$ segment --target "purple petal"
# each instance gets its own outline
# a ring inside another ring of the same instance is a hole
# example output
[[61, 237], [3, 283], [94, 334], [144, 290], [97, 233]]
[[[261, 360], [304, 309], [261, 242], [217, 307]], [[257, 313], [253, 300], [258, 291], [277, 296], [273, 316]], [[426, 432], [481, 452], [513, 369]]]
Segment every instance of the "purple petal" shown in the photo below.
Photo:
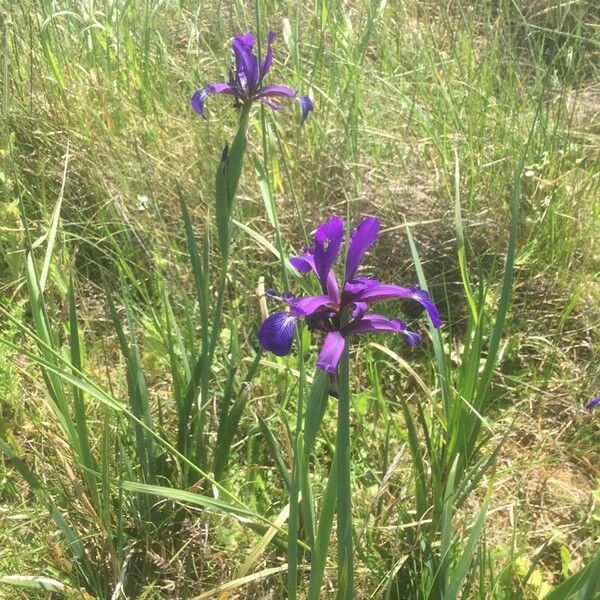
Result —
[[347, 297], [351, 298], [355, 297], [362, 292], [367, 288], [377, 286], [381, 283], [377, 280], [366, 277], [358, 277], [350, 281], [345, 283], [344, 288], [344, 293]]
[[273, 53], [272, 44], [275, 37], [275, 33], [269, 30], [267, 38], [267, 51], [260, 70], [260, 82], [263, 78], [270, 69], [273, 61]]
[[294, 331], [298, 318], [288, 312], [277, 312], [268, 317], [263, 323], [259, 331], [258, 335], [260, 343], [265, 349], [279, 356], [290, 354], [294, 337]]
[[343, 329], [344, 335], [369, 333], [378, 332], [391, 332], [403, 334], [406, 340], [409, 345], [414, 346], [420, 342], [420, 336], [416, 333], [408, 330], [406, 322], [399, 320], [393, 320], [383, 315], [377, 314], [368, 314], [352, 322]]
[[238, 79], [242, 87], [249, 93], [253, 94], [258, 84], [259, 70], [257, 58], [253, 52], [254, 37], [249, 33], [244, 35], [235, 37], [232, 44], [235, 57], [236, 73]]
[[191, 104], [192, 108], [204, 118], [206, 118], [204, 111], [204, 104], [209, 95], [206, 89], [196, 90], [191, 99]]
[[213, 94], [236, 94], [237, 91], [235, 87], [228, 83], [216, 83], [210, 84], [204, 89], [199, 90], [194, 93], [191, 99], [191, 104], [194, 110], [200, 114], [203, 118], [207, 118], [204, 112], [204, 105], [209, 96]]
[[332, 331], [326, 335], [317, 361], [316, 366], [321, 369], [333, 374], [337, 372], [337, 368], [345, 346], [345, 339], [339, 331]]
[[377, 239], [380, 227], [380, 222], [378, 218], [374, 217], [365, 217], [355, 229], [352, 235], [349, 246], [346, 260], [345, 281], [347, 282], [352, 280], [365, 254]]
[[304, 274], [308, 273], [312, 269], [314, 269], [314, 257], [312, 253], [312, 249], [305, 249], [303, 255], [299, 257], [291, 257], [289, 260], [290, 264], [299, 271]]
[[358, 319], [362, 318], [365, 314], [367, 310], [367, 304], [364, 302], [354, 302], [353, 304], [352, 313], [352, 317], [356, 319]]
[[[296, 269], [302, 273], [308, 273], [311, 269], [318, 275], [315, 263], [314, 250], [313, 248], [308, 248], [304, 250], [303, 256], [297, 257], [291, 257], [289, 261]], [[339, 304], [340, 302], [340, 295], [336, 277], [332, 269], [330, 270], [326, 282], [325, 290], [329, 295], [334, 303]]]
[[271, 97], [296, 97], [297, 93], [295, 90], [287, 86], [281, 85], [268, 85], [260, 88], [257, 92], [255, 96], [256, 98]]
[[590, 410], [599, 405], [600, 405], [600, 396], [599, 396], [588, 402], [585, 406], [586, 409]]
[[301, 124], [304, 124], [310, 113], [313, 109], [314, 105], [311, 99], [307, 96], [299, 96], [298, 99], [301, 109]]
[[315, 240], [314, 259], [315, 269], [323, 290], [333, 297], [338, 294], [336, 282], [335, 290], [329, 289], [328, 282], [333, 265], [340, 251], [344, 233], [344, 224], [341, 218], [334, 215], [327, 221], [318, 227], [315, 234]]
[[438, 310], [427, 292], [415, 286], [408, 288], [386, 284], [377, 285], [366, 288], [355, 296], [355, 300], [370, 303], [387, 300], [408, 298], [419, 302], [426, 310], [435, 328], [441, 327], [441, 319]]
[[215, 83], [207, 85], [206, 90], [207, 94], [234, 94], [236, 91], [235, 87], [229, 83], [222, 82], [224, 83]]
[[304, 317], [308, 316], [326, 309], [331, 310], [335, 308], [334, 304], [330, 296], [326, 295], [319, 296], [310, 296], [294, 300], [291, 304], [292, 310], [298, 315]]
[[248, 32], [248, 33], [240, 35], [241, 36], [236, 36], [236, 39], [239, 39], [244, 45], [248, 46], [251, 51], [255, 42], [255, 38], [251, 32]]

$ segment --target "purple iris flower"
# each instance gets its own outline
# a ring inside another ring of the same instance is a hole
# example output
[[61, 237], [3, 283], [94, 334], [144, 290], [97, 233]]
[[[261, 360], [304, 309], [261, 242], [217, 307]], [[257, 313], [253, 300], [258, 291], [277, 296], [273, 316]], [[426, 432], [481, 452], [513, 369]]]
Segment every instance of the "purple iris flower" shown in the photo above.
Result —
[[300, 96], [296, 90], [284, 85], [263, 85], [263, 79], [271, 67], [273, 59], [272, 43], [275, 36], [275, 32], [269, 32], [267, 40], [268, 45], [266, 54], [261, 64], [253, 50], [255, 40], [254, 36], [250, 33], [234, 37], [232, 44], [235, 60], [235, 67], [230, 70], [229, 82], [213, 83], [194, 93], [191, 100], [191, 106], [205, 119], [204, 103], [211, 94], [223, 94], [233, 96], [237, 105], [246, 105], [254, 101], [258, 101], [275, 110], [281, 110], [279, 105], [273, 98], [293, 98], [299, 101], [302, 113], [301, 122], [305, 121], [313, 107], [313, 103], [308, 96]]
[[441, 324], [439, 312], [426, 291], [415, 286], [407, 287], [381, 283], [374, 279], [356, 275], [365, 254], [377, 239], [380, 227], [379, 219], [375, 217], [365, 217], [353, 232], [348, 247], [343, 285], [339, 286], [333, 267], [341, 248], [344, 235], [344, 222], [337, 216], [333, 216], [316, 230], [314, 247], [305, 249], [302, 255], [290, 259], [291, 264], [302, 273], [314, 272], [319, 280], [323, 294], [299, 298], [287, 293], [279, 297], [273, 293], [269, 294], [288, 304], [289, 310], [274, 313], [263, 322], [259, 332], [259, 340], [264, 348], [279, 356], [288, 355], [291, 351], [296, 323], [303, 318], [311, 329], [324, 331], [325, 337], [316, 366], [331, 374], [336, 374], [338, 365], [348, 339], [351, 335], [375, 332], [392, 332], [402, 334], [411, 346], [420, 343], [420, 336], [408, 329], [404, 321], [379, 314], [367, 312], [370, 305], [376, 302], [395, 299], [411, 299], [420, 303], [426, 310], [434, 326], [438, 328]]
[[585, 406], [586, 409], [590, 410], [599, 405], [600, 405], [600, 396], [599, 396], [588, 402]]

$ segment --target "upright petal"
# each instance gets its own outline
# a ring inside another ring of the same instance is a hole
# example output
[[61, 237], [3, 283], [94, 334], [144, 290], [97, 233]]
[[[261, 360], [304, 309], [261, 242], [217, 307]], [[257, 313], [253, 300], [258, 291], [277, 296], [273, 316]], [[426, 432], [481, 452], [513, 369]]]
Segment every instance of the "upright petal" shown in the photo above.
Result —
[[[297, 270], [304, 274], [308, 273], [311, 269], [318, 275], [315, 263], [314, 248], [306, 248], [300, 257], [291, 257], [289, 261]], [[341, 299], [340, 298], [339, 290], [336, 277], [332, 269], [330, 270], [326, 281], [325, 290], [335, 304], [339, 304]]]
[[196, 90], [191, 99], [191, 104], [192, 108], [204, 118], [206, 118], [204, 111], [204, 104], [209, 95], [206, 89]]
[[340, 250], [344, 233], [344, 225], [341, 218], [334, 215], [327, 221], [318, 227], [315, 234], [315, 243], [314, 256], [315, 270], [321, 284], [323, 291], [331, 295], [332, 290], [328, 290], [328, 279]]
[[249, 33], [244, 35], [235, 37], [232, 44], [235, 57], [236, 71], [236, 75], [241, 85], [249, 94], [253, 94], [258, 86], [259, 70], [257, 58], [253, 51], [254, 37]]
[[365, 254], [377, 239], [380, 227], [380, 222], [378, 218], [374, 217], [365, 217], [355, 229], [353, 233], [350, 241], [346, 260], [345, 279], [346, 283], [352, 280]]
[[291, 257], [289, 260], [290, 264], [299, 271], [304, 274], [308, 273], [312, 268], [314, 271], [314, 249], [306, 248], [301, 256], [297, 257]]
[[408, 288], [389, 284], [381, 284], [376, 286], [367, 287], [362, 291], [355, 295], [355, 301], [359, 301], [366, 302], [367, 304], [379, 301], [398, 299], [411, 299], [420, 303], [426, 310], [435, 328], [441, 327], [441, 319], [437, 308], [426, 291], [414, 286]]
[[586, 409], [590, 410], [599, 405], [600, 405], [600, 396], [599, 396], [588, 402], [585, 406]]
[[353, 321], [343, 329], [343, 335], [359, 334], [381, 332], [388, 332], [399, 333], [403, 335], [409, 345], [413, 346], [418, 344], [421, 338], [418, 334], [407, 329], [407, 325], [404, 321], [391, 319], [383, 315], [377, 314], [366, 314], [361, 318]]
[[261, 83], [263, 78], [270, 69], [273, 61], [273, 53], [272, 44], [275, 37], [275, 33], [269, 30], [267, 38], [267, 50], [263, 62], [261, 66], [260, 73], [259, 84]]
[[294, 337], [294, 331], [298, 317], [288, 312], [277, 312], [268, 317], [263, 323], [259, 331], [258, 335], [260, 343], [265, 349], [279, 356], [283, 356], [289, 354], [291, 350]]
[[300, 105], [301, 109], [301, 124], [304, 124], [310, 113], [314, 109], [314, 105], [313, 101], [307, 96], [298, 96], [298, 101]]
[[319, 368], [329, 373], [333, 374], [337, 372], [337, 368], [345, 346], [345, 339], [339, 331], [333, 331], [326, 334], [316, 365]]
[[287, 86], [281, 85], [267, 85], [269, 86], [264, 86], [258, 89], [256, 93], [256, 98], [271, 97], [296, 97], [297, 93], [294, 89]]

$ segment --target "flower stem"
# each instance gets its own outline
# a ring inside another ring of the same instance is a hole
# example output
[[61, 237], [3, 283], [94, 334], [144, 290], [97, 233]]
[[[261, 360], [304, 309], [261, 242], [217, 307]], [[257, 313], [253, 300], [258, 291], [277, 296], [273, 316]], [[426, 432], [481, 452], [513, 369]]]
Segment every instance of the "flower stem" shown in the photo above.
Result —
[[242, 170], [243, 160], [246, 148], [246, 136], [248, 128], [250, 104], [242, 106], [238, 125], [238, 129], [229, 153], [228, 163], [224, 173], [225, 178], [223, 191], [224, 195], [220, 196], [218, 185], [216, 192], [216, 210], [218, 222], [219, 210], [223, 208], [217, 205], [225, 203], [226, 210], [225, 217], [226, 235], [223, 240], [219, 279], [216, 303], [214, 309], [209, 346], [202, 348], [202, 362], [203, 366], [200, 387], [200, 400], [194, 420], [193, 435], [195, 452], [194, 456], [196, 461], [202, 469], [207, 469], [207, 459], [204, 435], [205, 423], [205, 411], [203, 407], [208, 401], [210, 380], [212, 375], [212, 364], [222, 322], [223, 306], [227, 283], [231, 238], [231, 221], [235, 205], [235, 198]]
[[339, 387], [338, 416], [336, 446], [337, 478], [338, 484], [337, 513], [338, 563], [338, 583], [337, 600], [351, 600], [353, 596], [353, 554], [352, 531], [351, 489], [350, 474], [350, 401], [349, 378], [349, 356], [348, 347], [346, 346], [339, 365]]

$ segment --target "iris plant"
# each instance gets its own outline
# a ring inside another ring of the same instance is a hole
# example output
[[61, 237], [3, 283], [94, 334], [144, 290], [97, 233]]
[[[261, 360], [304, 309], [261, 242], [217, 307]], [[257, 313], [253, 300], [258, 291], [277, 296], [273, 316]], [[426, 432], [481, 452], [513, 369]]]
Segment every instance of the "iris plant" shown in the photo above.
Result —
[[258, 101], [274, 110], [280, 110], [280, 105], [273, 99], [278, 98], [292, 98], [298, 100], [302, 111], [301, 122], [305, 121], [313, 107], [313, 103], [308, 96], [299, 95], [297, 91], [285, 85], [263, 85], [263, 79], [270, 69], [273, 61], [273, 51], [272, 44], [275, 36], [274, 32], [269, 32], [267, 40], [267, 52], [261, 64], [254, 50], [255, 37], [250, 33], [234, 37], [232, 44], [235, 61], [235, 65], [230, 71], [228, 82], [212, 83], [194, 93], [191, 100], [191, 105], [205, 119], [204, 105], [208, 97], [214, 94], [220, 94], [233, 96], [235, 105], [247, 107], [254, 101]]
[[279, 296], [272, 292], [271, 296], [287, 303], [289, 310], [274, 313], [263, 322], [259, 332], [259, 340], [264, 348], [281, 357], [291, 352], [295, 329], [299, 320], [304, 319], [310, 329], [323, 331], [325, 336], [316, 367], [334, 375], [348, 339], [351, 335], [375, 332], [392, 332], [401, 334], [411, 346], [420, 343], [420, 336], [409, 329], [404, 321], [368, 311], [369, 306], [376, 302], [395, 299], [411, 299], [421, 303], [436, 328], [442, 325], [439, 312], [426, 291], [415, 286], [407, 287], [381, 283], [374, 279], [356, 275], [365, 254], [377, 239], [380, 227], [379, 218], [365, 217], [355, 229], [349, 242], [345, 265], [343, 284], [339, 285], [333, 266], [340, 252], [344, 235], [344, 222], [337, 216], [333, 216], [317, 228], [313, 247], [305, 249], [302, 255], [290, 259], [291, 264], [302, 273], [314, 272], [318, 278], [323, 294], [298, 298], [289, 292]]

